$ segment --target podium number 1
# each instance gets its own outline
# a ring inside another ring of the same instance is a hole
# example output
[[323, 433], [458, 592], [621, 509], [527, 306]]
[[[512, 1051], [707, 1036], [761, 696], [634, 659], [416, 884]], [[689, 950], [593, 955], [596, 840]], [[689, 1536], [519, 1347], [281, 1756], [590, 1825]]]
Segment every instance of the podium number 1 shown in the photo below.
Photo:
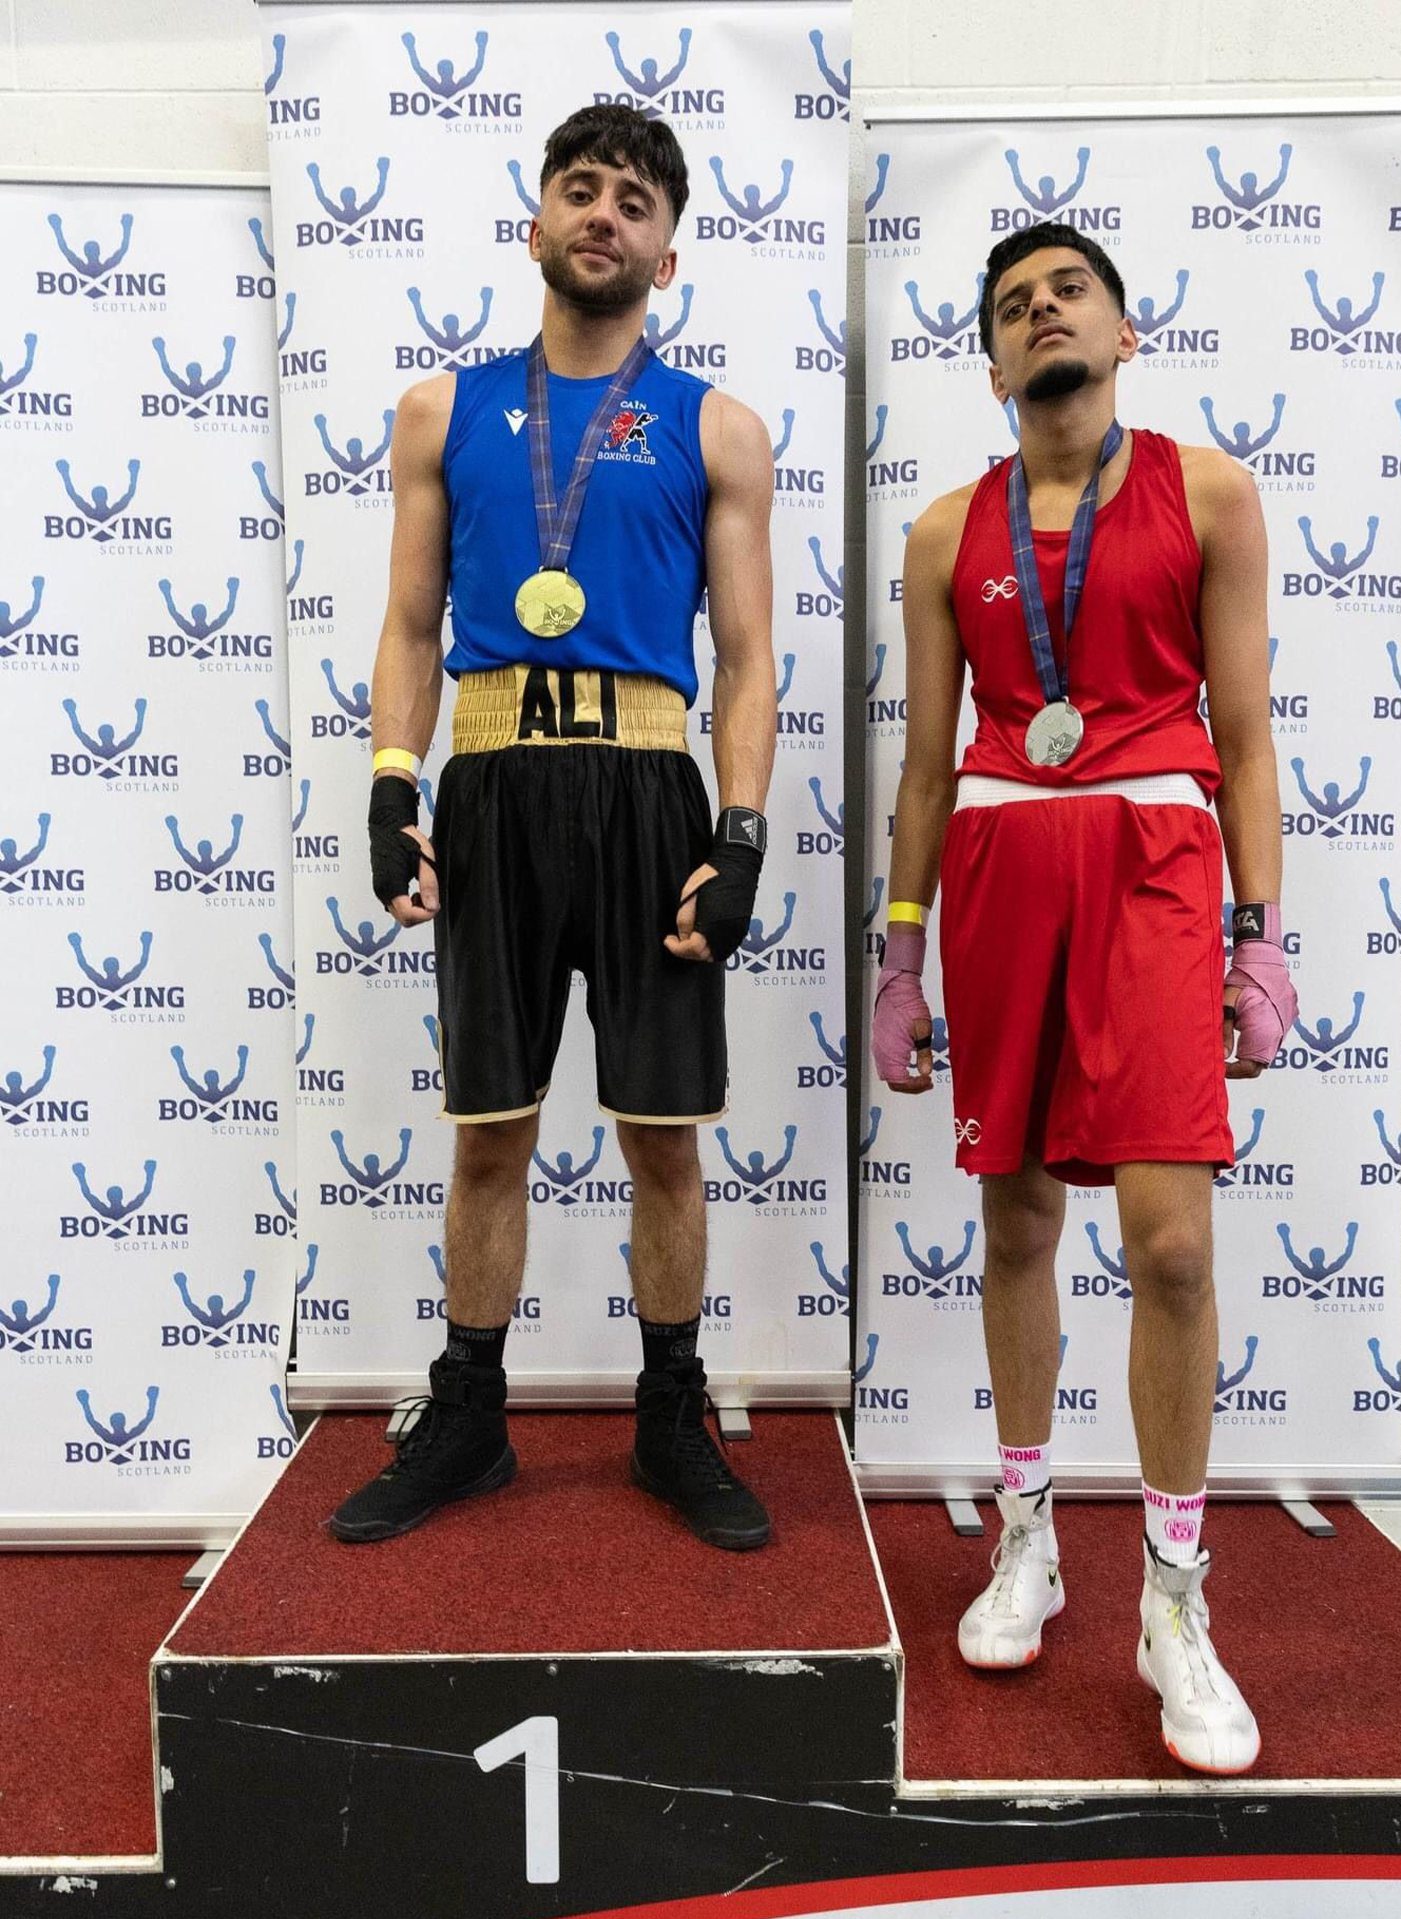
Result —
[[523, 1758], [525, 1773], [526, 1880], [530, 1883], [551, 1884], [559, 1882], [559, 1797], [558, 1718], [533, 1715], [474, 1749], [473, 1757], [484, 1772], [491, 1772], [511, 1761]]

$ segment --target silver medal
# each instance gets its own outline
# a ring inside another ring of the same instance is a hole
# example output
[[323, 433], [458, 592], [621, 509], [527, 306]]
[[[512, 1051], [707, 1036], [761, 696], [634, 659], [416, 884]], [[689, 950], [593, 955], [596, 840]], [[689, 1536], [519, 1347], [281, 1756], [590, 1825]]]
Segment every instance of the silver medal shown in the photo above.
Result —
[[1067, 700], [1057, 700], [1049, 703], [1038, 712], [1028, 726], [1025, 737], [1025, 749], [1028, 760], [1036, 766], [1062, 766], [1071, 759], [1081, 744], [1084, 734], [1084, 721], [1077, 709]]

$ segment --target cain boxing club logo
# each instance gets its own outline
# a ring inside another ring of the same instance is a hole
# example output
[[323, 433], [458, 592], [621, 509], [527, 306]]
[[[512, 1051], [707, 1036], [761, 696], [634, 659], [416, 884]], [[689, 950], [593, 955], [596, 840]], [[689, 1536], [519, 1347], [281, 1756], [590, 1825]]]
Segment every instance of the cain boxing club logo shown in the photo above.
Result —
[[[255, 1209], [253, 1227], [256, 1236], [267, 1238], [294, 1238], [297, 1230], [297, 1191], [295, 1187], [288, 1191], [283, 1187], [276, 1163], [270, 1160], [264, 1163], [264, 1171], [269, 1183], [272, 1198], [270, 1207], [262, 1211]], [[311, 1248], [313, 1263], [315, 1250]]]
[[84, 1163], [73, 1163], [71, 1170], [86, 1210], [59, 1214], [60, 1239], [106, 1239], [114, 1250], [150, 1252], [188, 1246], [189, 1213], [176, 1209], [156, 1211], [147, 1209], [155, 1186], [158, 1162], [150, 1157], [143, 1164], [143, 1183], [128, 1192], [117, 1182], [95, 1192]]
[[404, 1178], [413, 1138], [412, 1128], [402, 1127], [398, 1133], [397, 1155], [393, 1157], [371, 1149], [358, 1159], [348, 1148], [342, 1130], [333, 1128], [329, 1137], [344, 1177], [318, 1182], [318, 1195], [322, 1207], [353, 1208], [369, 1213], [376, 1221], [435, 1217], [446, 1201], [442, 1180]]
[[1060, 179], [1048, 172], [1035, 175], [1035, 165], [1046, 163], [1043, 151], [1034, 163], [1017, 149], [1006, 149], [1003, 156], [1018, 198], [989, 208], [989, 232], [1000, 234], [1026, 230], [1048, 221], [1068, 225], [1080, 232], [1116, 236], [1121, 228], [1122, 206], [1080, 198], [1087, 184], [1092, 153], [1088, 145], [1077, 148], [1071, 165], [1063, 148], [1054, 157]]
[[909, 1199], [913, 1193], [912, 1162], [889, 1149], [879, 1150], [883, 1112], [879, 1106], [869, 1108], [867, 1131], [858, 1143], [858, 1165], [861, 1190], [865, 1198]]
[[970, 1219], [963, 1221], [961, 1247], [951, 1241], [948, 1252], [942, 1243], [930, 1244], [921, 1255], [912, 1244], [909, 1224], [902, 1219], [895, 1222], [895, 1232], [902, 1256], [894, 1270], [881, 1273], [880, 1288], [882, 1297], [928, 1300], [943, 1310], [973, 1312], [980, 1311], [984, 1276], [970, 1265], [977, 1223]]
[[1264, 1107], [1256, 1107], [1251, 1112], [1249, 1129], [1244, 1139], [1236, 1138], [1233, 1143], [1233, 1164], [1216, 1174], [1213, 1185], [1225, 1196], [1288, 1202], [1294, 1198], [1295, 1166], [1293, 1160], [1274, 1159], [1261, 1150], [1266, 1117]]
[[1365, 371], [1395, 371], [1401, 368], [1401, 333], [1393, 326], [1372, 326], [1381, 305], [1386, 276], [1382, 271], [1375, 271], [1366, 292], [1340, 291], [1331, 286], [1325, 294], [1316, 271], [1309, 269], [1302, 276], [1309, 295], [1310, 307], [1299, 304], [1297, 321], [1289, 329], [1289, 351], [1330, 356], [1344, 368]]
[[823, 1242], [812, 1241], [809, 1250], [824, 1291], [799, 1292], [797, 1296], [797, 1318], [850, 1316], [850, 1269], [847, 1263], [842, 1264], [839, 1275], [830, 1269]]
[[[1098, 1383], [1080, 1378], [1079, 1383], [1065, 1383], [1065, 1363], [1071, 1340], [1068, 1334], [1062, 1333], [1059, 1342], [1058, 1377], [1053, 1404], [1053, 1414], [1058, 1427], [1091, 1427], [1098, 1424], [1101, 1390]], [[990, 1386], [975, 1386], [972, 1395], [973, 1410], [978, 1411], [993, 1411], [993, 1396]], [[1077, 1377], [1072, 1370], [1071, 1381]]]
[[265, 931], [258, 935], [258, 943], [270, 981], [261, 977], [247, 987], [247, 1005], [249, 1011], [295, 1011], [295, 961], [290, 959], [286, 965], [278, 957], [271, 934]]
[[1219, 325], [1203, 321], [1196, 307], [1196, 299], [1187, 301], [1191, 275], [1188, 269], [1178, 268], [1175, 275], [1174, 291], [1163, 301], [1155, 294], [1141, 295], [1128, 308], [1138, 340], [1137, 363], [1151, 371], [1198, 370], [1216, 369], [1220, 364], [1221, 334]]
[[197, 1296], [187, 1273], [180, 1271], [173, 1273], [173, 1284], [186, 1317], [161, 1323], [160, 1342], [162, 1349], [189, 1348], [216, 1353], [222, 1358], [261, 1359], [279, 1348], [281, 1327], [277, 1319], [259, 1319], [247, 1316], [256, 1284], [256, 1269], [244, 1270], [237, 1295], [218, 1290], [205, 1294], [202, 1280]]
[[1395, 843], [1395, 811], [1380, 806], [1364, 807], [1374, 763], [1369, 755], [1360, 756], [1354, 783], [1352, 774], [1345, 780], [1319, 780], [1317, 789], [1304, 758], [1296, 756], [1290, 760], [1290, 769], [1305, 806], [1297, 810], [1286, 810], [1281, 817], [1285, 837], [1319, 839], [1335, 853], [1389, 851]]
[[9, 1354], [19, 1366], [87, 1366], [92, 1363], [93, 1327], [65, 1322], [57, 1310], [61, 1283], [60, 1274], [47, 1275], [44, 1303], [32, 1305], [27, 1297], [14, 1298], [7, 1308], [0, 1306], [0, 1355]]
[[32, 1068], [10, 1068], [0, 1073], [0, 1123], [13, 1129], [24, 1138], [84, 1137], [89, 1133], [90, 1103], [86, 1096], [69, 1094], [63, 1097], [49, 1091], [58, 1054], [57, 1046], [48, 1043], [42, 1047], [41, 1065], [31, 1078]]
[[378, 213], [388, 191], [391, 162], [386, 155], [376, 158], [374, 187], [351, 181], [334, 190], [324, 185], [318, 162], [308, 163], [306, 173], [322, 215], [293, 223], [294, 245], [300, 250], [312, 248], [343, 248], [349, 258], [359, 261], [382, 261], [424, 258], [425, 223], [420, 212]]
[[884, 1366], [879, 1364], [881, 1340], [877, 1332], [867, 1332], [861, 1364], [853, 1373], [855, 1392], [854, 1419], [864, 1426], [877, 1427], [904, 1426], [910, 1423], [911, 1389], [906, 1383], [896, 1383], [887, 1377]]
[[1270, 421], [1254, 424], [1241, 418], [1228, 427], [1218, 419], [1214, 397], [1202, 395], [1200, 405], [1208, 430], [1216, 444], [1250, 470], [1262, 492], [1314, 492], [1317, 450], [1286, 439], [1278, 445], [1287, 402], [1283, 392], [1272, 395]]
[[271, 1136], [280, 1131], [278, 1101], [274, 1098], [256, 1098], [243, 1093], [250, 1056], [248, 1045], [238, 1044], [235, 1064], [230, 1072], [216, 1064], [203, 1068], [188, 1064], [184, 1047], [177, 1044], [169, 1049], [182, 1091], [157, 1095], [155, 1116], [160, 1123], [205, 1123], [220, 1136], [243, 1135]]
[[725, 385], [727, 378], [728, 346], [724, 341], [691, 336], [689, 332], [695, 289], [692, 283], [684, 283], [679, 288], [679, 313], [665, 324], [657, 313], [649, 312], [644, 319], [644, 337], [654, 353], [666, 364], [680, 370], [693, 372], [715, 385]]
[[593, 91], [594, 105], [616, 104], [632, 108], [648, 119], [667, 119], [679, 131], [719, 131], [725, 126], [726, 102], [724, 86], [714, 85], [706, 71], [691, 67], [692, 29], [683, 26], [678, 33], [676, 53], [640, 53], [633, 28], [629, 35], [629, 45], [625, 50], [618, 32], [610, 30], [603, 36], [615, 73], [608, 86]]
[[1102, 1242], [1099, 1225], [1095, 1220], [1085, 1221], [1085, 1232], [1092, 1256], [1090, 1270], [1071, 1273], [1070, 1293], [1072, 1298], [1091, 1298], [1115, 1303], [1125, 1309], [1131, 1304], [1133, 1295], [1123, 1245], [1112, 1254]]
[[228, 385], [238, 345], [234, 334], [223, 335], [219, 365], [192, 358], [181, 367], [172, 364], [164, 336], [153, 336], [151, 345], [166, 386], [142, 391], [138, 397], [141, 418], [192, 421], [197, 432], [203, 433], [267, 435], [271, 432], [269, 395]]
[[[703, 1335], [710, 1332], [730, 1330], [733, 1316], [733, 1304], [731, 1295], [721, 1293], [713, 1294], [707, 1293], [702, 1295], [700, 1306], [701, 1331]], [[605, 1299], [606, 1317], [611, 1320], [624, 1319], [636, 1320], [639, 1316], [635, 1298], [631, 1290], [627, 1293], [608, 1294]], [[618, 1249], [631, 1289], [632, 1275], [632, 1250], [630, 1242], [621, 1242]]]
[[346, 1072], [344, 1063], [326, 1060], [324, 1046], [318, 1049], [316, 1058], [312, 1057], [316, 1027], [315, 1014], [308, 1013], [304, 1016], [302, 1037], [295, 1054], [297, 1081], [297, 1099], [299, 1108], [341, 1108], [345, 1106]]
[[28, 594], [29, 605], [22, 611], [18, 610], [19, 603], [0, 598], [0, 668], [13, 672], [52, 672], [73, 673], [78, 671], [81, 645], [77, 632], [59, 630], [61, 623], [47, 622], [44, 629], [35, 628], [45, 594], [45, 576], [31, 577]]
[[[1238, 175], [1233, 171], [1242, 154], [1233, 154], [1229, 173], [1215, 144], [1204, 149], [1216, 193], [1216, 198], [1192, 203], [1188, 214], [1192, 231], [1219, 231], [1246, 235], [1248, 245], [1320, 245], [1322, 210], [1320, 204], [1284, 196], [1293, 160], [1293, 145], [1281, 143], [1277, 156], [1263, 160], [1256, 152]], [[1261, 172], [1270, 166], [1275, 169], [1269, 180], [1262, 180]]]
[[130, 212], [119, 215], [119, 237], [70, 239], [65, 232], [63, 215], [51, 211], [46, 218], [64, 266], [36, 269], [36, 292], [41, 296], [84, 298], [102, 312], [145, 313], [165, 310], [167, 286], [164, 269], [123, 267], [130, 251], [136, 221]]
[[827, 48], [823, 31], [814, 27], [808, 35], [818, 75], [822, 84], [819, 89], [799, 91], [794, 97], [794, 120], [848, 121], [850, 116], [851, 72], [850, 57], [836, 65]]
[[778, 181], [732, 183], [727, 177], [722, 157], [712, 155], [709, 164], [722, 212], [697, 213], [695, 224], [696, 241], [731, 243], [745, 250], [749, 258], [820, 261], [826, 258], [826, 219], [810, 217], [792, 197], [795, 163], [787, 158], [780, 160]]
[[1357, 1042], [1367, 995], [1360, 991], [1353, 993], [1351, 1018], [1343, 1025], [1329, 1015], [1319, 1016], [1311, 1026], [1301, 1015], [1295, 1020], [1292, 1030], [1272, 1062], [1272, 1068], [1317, 1073], [1321, 1083], [1328, 1085], [1383, 1085], [1389, 1082], [1389, 1046], [1385, 1043], [1364, 1044]]
[[285, 528], [285, 505], [273, 487], [267, 473], [266, 464], [259, 459], [249, 463], [262, 501], [262, 510], [241, 513], [237, 516], [238, 536], [240, 540], [279, 541], [283, 539]]
[[68, 942], [85, 985], [55, 985], [55, 1007], [61, 1011], [100, 1011], [109, 1015], [113, 1024], [157, 1024], [184, 1023], [186, 990], [183, 983], [146, 980], [154, 943], [152, 931], [140, 932], [138, 957], [128, 965], [117, 955], [109, 954], [96, 963], [86, 956], [82, 935], [70, 931]]
[[816, 1058], [820, 1063], [799, 1063], [796, 1069], [799, 1090], [842, 1088], [846, 1085], [847, 1065], [847, 1041], [844, 1032], [834, 1040], [827, 1036], [820, 1011], [814, 1010], [808, 1016], [817, 1044]]
[[277, 874], [271, 866], [256, 867], [232, 864], [241, 844], [244, 816], [238, 812], [230, 816], [230, 840], [219, 848], [212, 839], [200, 838], [188, 845], [179, 818], [171, 813], [163, 821], [180, 864], [153, 868], [153, 884], [155, 893], [195, 896], [211, 907], [253, 903], [267, 905], [277, 896]]
[[1401, 1355], [1390, 1364], [1386, 1362], [1381, 1338], [1372, 1335], [1366, 1343], [1374, 1377], [1366, 1387], [1354, 1390], [1352, 1398], [1352, 1411], [1359, 1413], [1401, 1413]]
[[267, 138], [276, 143], [319, 137], [321, 131], [322, 103], [320, 94], [297, 90], [294, 74], [287, 73], [287, 36], [279, 31], [271, 36], [272, 66], [264, 78], [263, 89], [267, 106]]
[[847, 325], [845, 317], [833, 322], [826, 316], [821, 291], [809, 288], [807, 296], [821, 345], [813, 345], [810, 340], [795, 344], [795, 370], [837, 374], [844, 379], [846, 371]]
[[89, 494], [75, 478], [66, 458], [54, 462], [72, 512], [44, 513], [43, 534], [45, 539], [89, 541], [103, 554], [120, 557], [168, 555], [172, 550], [173, 522], [170, 515], [159, 511], [127, 512], [134, 504], [140, 481], [141, 460], [128, 459], [126, 489], [115, 495], [105, 482], [93, 483]]
[[398, 987], [435, 973], [435, 957], [432, 947], [408, 947], [399, 951], [396, 944], [404, 928], [393, 922], [382, 932], [374, 920], [364, 919], [353, 929], [345, 924], [338, 899], [328, 895], [325, 904], [338, 945], [317, 948], [314, 953], [316, 975], [352, 976], [366, 988]]
[[323, 468], [303, 471], [305, 497], [346, 497], [361, 507], [392, 504], [392, 474], [386, 460], [391, 444], [394, 416], [394, 409], [384, 409], [381, 418], [381, 437], [371, 450], [360, 435], [350, 435], [342, 446], [331, 436], [326, 415], [318, 412], [314, 417], [314, 424], [329, 463]]
[[1353, 1220], [1345, 1225], [1343, 1249], [1333, 1255], [1320, 1244], [1304, 1250], [1295, 1246], [1289, 1224], [1281, 1222], [1275, 1227], [1285, 1256], [1279, 1271], [1262, 1276], [1261, 1298], [1296, 1301], [1326, 1314], [1377, 1314], [1384, 1310], [1386, 1287], [1383, 1273], [1358, 1270], [1353, 1260], [1359, 1225]]
[[763, 1146], [746, 1151], [733, 1148], [728, 1127], [716, 1126], [715, 1135], [728, 1172], [719, 1178], [706, 1177], [704, 1184], [707, 1202], [753, 1207], [762, 1217], [792, 1217], [821, 1215], [827, 1213], [827, 1183], [824, 1177], [790, 1175], [800, 1130], [795, 1124], [785, 1125], [782, 1148], [775, 1154]]
[[154, 660], [188, 661], [203, 674], [268, 673], [273, 670], [274, 650], [272, 632], [256, 630], [256, 622], [234, 621], [241, 585], [239, 576], [228, 576], [218, 593], [181, 603], [169, 578], [158, 579], [157, 588], [167, 616], [162, 629], [146, 633], [147, 658]]
[[480, 29], [475, 32], [472, 54], [466, 57], [457, 44], [444, 51], [436, 35], [434, 48], [421, 47], [414, 32], [406, 31], [399, 35], [405, 58], [400, 85], [389, 88], [388, 111], [391, 120], [412, 119], [428, 122], [450, 134], [522, 132], [522, 92], [512, 85], [476, 87], [488, 65], [489, 33]]
[[[439, 1243], [427, 1247], [427, 1257], [437, 1281], [436, 1291], [431, 1294], [421, 1294], [414, 1301], [413, 1318], [418, 1322], [446, 1322], [448, 1317], [446, 1295], [447, 1274], [443, 1249]], [[512, 1341], [522, 1334], [537, 1334], [543, 1331], [542, 1296], [522, 1293], [518, 1296], [512, 1311]]]
[[918, 212], [906, 210], [894, 192], [889, 194], [892, 157], [888, 152], [875, 155], [875, 180], [863, 204], [866, 258], [880, 260], [912, 257], [918, 254], [922, 230], [922, 218]]
[[807, 542], [818, 586], [797, 589], [795, 595], [795, 613], [799, 618], [844, 619], [844, 564], [829, 565], [825, 557], [821, 540], [817, 535], [811, 535]]
[[423, 1016], [422, 1024], [428, 1040], [428, 1056], [433, 1064], [412, 1065], [409, 1069], [409, 1089], [411, 1093], [432, 1093], [442, 1097], [444, 1085], [441, 1063], [441, 1039], [439, 1021], [435, 1015], [429, 1014]]
[[26, 430], [63, 433], [72, 433], [72, 391], [51, 388], [37, 381], [31, 383], [39, 337], [32, 330], [23, 336], [22, 357], [12, 354], [0, 362], [0, 431], [13, 432]]
[[751, 918], [749, 929], [737, 951], [725, 963], [730, 971], [748, 975], [761, 985], [816, 985], [824, 982], [826, 971], [826, 947], [820, 944], [786, 944], [791, 935], [797, 906], [797, 893], [790, 890], [783, 895], [783, 914], [771, 927], [757, 917]]
[[1257, 1366], [1261, 1344], [1260, 1338], [1253, 1333], [1246, 1335], [1238, 1361], [1233, 1350], [1218, 1360], [1213, 1410], [1215, 1427], [1281, 1427], [1287, 1424], [1289, 1408], [1288, 1388], [1277, 1383], [1277, 1377], [1268, 1366]]
[[603, 1154], [606, 1136], [603, 1126], [593, 1127], [590, 1148], [581, 1155], [572, 1148], [559, 1149], [552, 1159], [537, 1147], [532, 1154], [532, 1169], [527, 1182], [528, 1199], [537, 1206], [557, 1205], [573, 1218], [609, 1218], [628, 1214], [633, 1199], [632, 1181], [627, 1177], [595, 1177]]
[[907, 453], [903, 455], [890, 451], [883, 452], [891, 409], [882, 402], [877, 408], [874, 436], [865, 446], [867, 498], [872, 503], [919, 497], [919, 457]]
[[807, 780], [820, 826], [797, 829], [794, 849], [799, 856], [842, 856], [844, 847], [844, 801], [837, 801], [833, 807], [825, 800], [821, 778], [815, 775]]
[[299, 1338], [314, 1330], [320, 1336], [348, 1336], [351, 1330], [352, 1302], [348, 1296], [313, 1291], [319, 1260], [319, 1246], [313, 1242], [307, 1246], [306, 1270], [296, 1280], [296, 1317]]
[[31, 845], [22, 849], [20, 840], [8, 834], [0, 836], [0, 904], [31, 907], [82, 906], [86, 892], [86, 871], [81, 866], [40, 863], [48, 848], [52, 816], [45, 811], [36, 817], [37, 836]]
[[660, 416], [650, 410], [644, 402], [634, 398], [624, 400], [605, 426], [604, 438], [595, 458], [600, 462], [639, 464], [655, 467], [657, 460], [648, 443], [647, 429], [658, 422]]
[[970, 286], [959, 290], [960, 297], [947, 299], [923, 299], [919, 282], [913, 279], [904, 282], [904, 292], [920, 331], [892, 334], [890, 345], [891, 363], [929, 360], [960, 370], [975, 370], [985, 365], [977, 319], [986, 275], [977, 273]]
[[418, 330], [414, 337], [406, 324], [392, 348], [394, 370], [433, 373], [486, 364], [521, 352], [520, 343], [502, 344], [478, 343], [489, 322], [495, 291], [489, 286], [481, 286], [476, 297], [477, 315], [464, 324], [461, 313], [455, 309], [444, 311], [437, 320], [425, 309], [422, 292], [416, 285], [406, 288], [406, 300]]
[[[782, 412], [780, 437], [772, 444], [774, 467], [774, 499], [776, 507], [791, 509], [815, 509], [825, 504], [828, 490], [828, 476], [825, 468], [801, 461], [798, 453], [794, 450], [795, 428], [798, 416], [795, 408], [785, 407]], [[801, 447], [804, 437], [800, 432], [797, 436]]]
[[75, 700], [67, 698], [60, 704], [79, 750], [54, 750], [49, 753], [51, 778], [95, 779], [104, 789], [115, 792], [177, 792], [180, 772], [178, 753], [135, 749], [144, 736], [148, 704], [143, 696], [134, 700], [132, 725], [120, 723], [123, 729], [119, 736], [118, 723], [110, 721], [83, 723]]
[[94, 1412], [88, 1389], [78, 1389], [75, 1396], [88, 1430], [88, 1437], [66, 1440], [63, 1455], [65, 1465], [101, 1465], [113, 1467], [120, 1478], [184, 1477], [193, 1471], [194, 1446], [189, 1436], [171, 1436], [155, 1426], [161, 1389], [152, 1384], [146, 1388], [144, 1410], [138, 1417], [118, 1408], [107, 1413], [105, 1420]]

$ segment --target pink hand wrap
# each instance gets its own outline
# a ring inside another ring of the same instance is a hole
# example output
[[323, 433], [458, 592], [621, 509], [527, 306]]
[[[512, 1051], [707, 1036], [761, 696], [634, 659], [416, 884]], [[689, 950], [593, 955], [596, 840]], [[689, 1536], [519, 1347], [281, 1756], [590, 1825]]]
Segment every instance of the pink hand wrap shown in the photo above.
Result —
[[884, 962], [878, 980], [872, 1019], [872, 1053], [880, 1079], [893, 1086], [905, 1085], [910, 1077], [916, 1030], [926, 1035], [932, 1030], [932, 1020], [920, 980], [926, 956], [927, 932], [906, 922], [888, 927]]
[[1266, 904], [1264, 936], [1235, 943], [1224, 985], [1242, 989], [1236, 1003], [1235, 1021], [1237, 1036], [1235, 1059], [1268, 1065], [1275, 1057], [1298, 1012], [1298, 1003], [1283, 950], [1280, 911], [1277, 904]]

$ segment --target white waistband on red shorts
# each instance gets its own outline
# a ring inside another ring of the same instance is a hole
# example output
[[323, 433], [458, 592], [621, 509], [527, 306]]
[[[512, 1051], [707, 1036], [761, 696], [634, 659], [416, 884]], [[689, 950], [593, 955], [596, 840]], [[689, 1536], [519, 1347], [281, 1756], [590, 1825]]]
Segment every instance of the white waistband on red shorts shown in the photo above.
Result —
[[1208, 810], [1210, 803], [1193, 777], [1184, 772], [1054, 787], [975, 774], [959, 776], [955, 811], [971, 807], [992, 806], [1015, 802], [1109, 796], [1123, 798], [1139, 804], [1179, 804]]

